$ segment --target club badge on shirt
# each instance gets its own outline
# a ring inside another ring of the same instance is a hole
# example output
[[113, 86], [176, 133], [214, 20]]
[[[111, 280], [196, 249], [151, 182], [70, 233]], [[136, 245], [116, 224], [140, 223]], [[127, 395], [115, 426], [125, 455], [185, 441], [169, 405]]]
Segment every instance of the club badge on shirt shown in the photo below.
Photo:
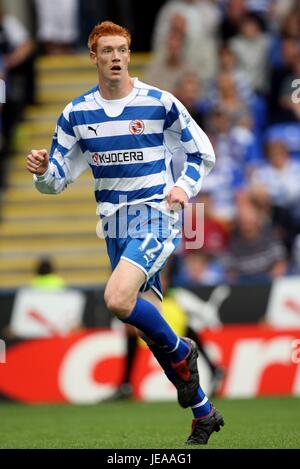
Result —
[[136, 120], [132, 120], [129, 125], [129, 129], [132, 135], [139, 135], [143, 133], [145, 128], [145, 125], [143, 121], [138, 119]]

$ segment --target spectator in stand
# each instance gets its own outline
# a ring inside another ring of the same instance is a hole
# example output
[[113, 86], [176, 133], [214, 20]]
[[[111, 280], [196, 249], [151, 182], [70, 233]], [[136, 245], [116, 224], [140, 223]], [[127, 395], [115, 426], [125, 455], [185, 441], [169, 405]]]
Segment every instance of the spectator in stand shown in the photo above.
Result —
[[15, 17], [9, 14], [7, 14], [3, 5], [2, 1], [0, 1], [0, 53], [2, 54], [6, 70], [8, 73], [12, 73], [27, 61], [32, 54], [34, 49], [34, 45], [29, 33], [21, 22]]
[[[292, 72], [285, 79], [283, 83], [281, 88], [279, 100], [281, 109], [286, 112], [284, 113], [289, 116], [289, 121], [293, 121], [300, 122], [300, 107], [298, 99], [296, 100], [292, 99], [292, 95], [295, 89], [295, 84], [296, 82], [299, 89], [300, 81], [300, 52], [294, 62], [292, 66]], [[300, 23], [300, 17], [299, 20]]]
[[295, 42], [299, 51], [300, 42], [299, 8], [293, 7], [281, 20], [278, 24], [277, 30], [276, 30], [272, 40], [271, 57], [272, 63], [276, 66], [284, 65], [284, 61], [282, 47], [282, 42], [288, 39]]
[[240, 97], [243, 101], [248, 103], [251, 99], [253, 94], [253, 90], [251, 86], [249, 78], [246, 72], [238, 67], [237, 63], [237, 59], [235, 55], [231, 49], [226, 45], [222, 45], [219, 49], [218, 61], [220, 73], [226, 73], [230, 74], [233, 78]]
[[[247, 105], [252, 118], [253, 126], [253, 132], [258, 140], [262, 140], [263, 135], [268, 121], [267, 108], [267, 102], [263, 97], [254, 92], [251, 86], [249, 78], [246, 72], [238, 67], [237, 62], [237, 58], [231, 49], [226, 45], [219, 48], [219, 65], [220, 73], [224, 73], [231, 74], [235, 86], [234, 86], [241, 101]], [[212, 86], [209, 91], [210, 94], [216, 93], [216, 87]]]
[[225, 278], [222, 264], [214, 256], [200, 250], [198, 250], [193, 252], [191, 251], [186, 254], [184, 258], [180, 269], [176, 279], [177, 284], [186, 287], [207, 286], [211, 286], [221, 284]]
[[269, 142], [266, 147], [268, 161], [263, 167], [259, 168], [253, 172], [250, 182], [250, 189], [253, 196], [261, 205], [272, 207], [273, 220], [274, 224], [279, 228], [288, 249], [291, 249], [295, 235], [300, 232], [300, 163], [291, 159], [288, 153], [286, 145], [281, 141], [274, 140]]
[[270, 282], [272, 279], [287, 274], [287, 269], [286, 252], [282, 243], [276, 238], [265, 212], [248, 198], [244, 198], [243, 203], [239, 204], [236, 222], [236, 226], [229, 245], [229, 250], [226, 262], [228, 281], [240, 283], [263, 283]]
[[300, 275], [300, 234], [298, 234], [295, 238], [292, 251], [292, 270], [294, 274], [299, 275]]
[[229, 40], [238, 35], [239, 31], [241, 18], [248, 12], [246, 0], [228, 0], [225, 5], [226, 5], [225, 13], [221, 23], [219, 31], [220, 37], [223, 43], [227, 43]]
[[[216, 164], [210, 178], [204, 181], [202, 189], [210, 194], [212, 209], [215, 218], [219, 219], [225, 226], [230, 225], [235, 216], [236, 208], [236, 201], [241, 191], [244, 190], [246, 179], [256, 165], [260, 165], [259, 153], [254, 136], [250, 130], [242, 126], [231, 127], [231, 119], [225, 109], [216, 107], [210, 114], [206, 128], [211, 140], [216, 154]], [[185, 163], [185, 156], [179, 151], [174, 153], [173, 163], [172, 168], [175, 178], [180, 175]], [[183, 101], [196, 121], [198, 119], [197, 115], [192, 110], [184, 98]], [[182, 90], [186, 87], [182, 81]], [[201, 113], [198, 118], [202, 118]], [[182, 99], [181, 93], [179, 98]], [[195, 97], [197, 93], [193, 93]]]
[[237, 83], [236, 78], [233, 71], [222, 71], [218, 76], [216, 80], [212, 80], [209, 85], [207, 91], [206, 96], [201, 98], [198, 105], [199, 109], [204, 113], [212, 113], [216, 108], [219, 110], [223, 110], [228, 114], [230, 127], [237, 125], [243, 122], [243, 126], [247, 121], [247, 126], [251, 126], [251, 122], [247, 120], [251, 113], [249, 107], [244, 97], [240, 92]]
[[199, 76], [196, 72], [191, 71], [187, 71], [181, 75], [179, 79], [176, 83], [173, 91], [175, 96], [183, 103], [193, 118], [201, 128], [204, 124], [203, 115], [201, 112], [201, 103], [203, 92], [202, 83]]
[[177, 83], [186, 80], [180, 80], [181, 77], [192, 71], [190, 66], [185, 62], [184, 51], [184, 38], [181, 34], [171, 31], [166, 39], [167, 43], [167, 47], [164, 55], [159, 56], [155, 55], [153, 59], [149, 64], [145, 73], [145, 81], [150, 84], [166, 90], [175, 94], [179, 100], [181, 98], [176, 95]]
[[229, 236], [229, 228], [219, 220], [215, 215], [213, 208], [213, 203], [211, 195], [209, 192], [202, 191], [193, 201], [193, 202], [186, 207], [184, 220], [186, 225], [188, 222], [188, 230], [185, 225], [183, 232], [183, 252], [191, 251], [195, 253], [195, 249], [189, 249], [192, 247], [189, 243], [195, 242], [197, 233], [201, 230], [203, 231], [203, 246], [201, 247], [201, 251], [207, 254], [220, 257], [224, 254], [228, 246]]
[[4, 329], [3, 334], [6, 339], [48, 337], [61, 337], [73, 332], [76, 332], [83, 328], [83, 318], [85, 302], [85, 295], [79, 290], [68, 288], [63, 278], [56, 272], [54, 264], [52, 260], [48, 258], [42, 258], [37, 263], [32, 280], [28, 287], [19, 289], [15, 296], [9, 325]]
[[284, 19], [282, 25], [282, 37], [292, 38], [296, 40], [299, 45], [300, 37], [300, 9], [299, 2], [297, 2], [294, 6], [288, 13]]
[[268, 23], [269, 30], [276, 33], [280, 28], [285, 18], [293, 8], [295, 8], [298, 0], [272, 0], [269, 8], [267, 12], [266, 19]]
[[48, 258], [42, 258], [38, 263], [35, 271], [35, 275], [31, 282], [31, 286], [38, 289], [57, 290], [64, 289], [66, 286], [65, 282], [62, 277], [57, 274], [53, 262]]
[[6, 12], [0, 0], [0, 53], [3, 63], [2, 73], [5, 77], [6, 87], [6, 103], [2, 110], [3, 126], [3, 143], [0, 158], [3, 164], [4, 157], [7, 157], [11, 149], [11, 145], [16, 125], [22, 117], [22, 113], [25, 105], [34, 103], [35, 84], [34, 61], [34, 44], [28, 32], [21, 22], [15, 17]]
[[218, 103], [217, 105], [224, 108], [230, 118], [231, 125], [233, 126], [238, 124], [242, 120], [249, 114], [249, 109], [246, 103], [240, 98], [234, 78], [233, 74], [228, 72], [223, 72], [218, 76], [217, 83], [217, 87]]
[[[222, 258], [227, 248], [229, 239], [229, 228], [215, 216], [212, 198], [208, 192], [203, 191], [185, 210], [185, 224], [183, 234], [182, 246], [180, 255], [183, 262], [178, 263], [178, 272], [175, 278], [176, 285], [190, 286], [199, 285], [215, 285], [221, 283], [224, 279], [224, 275], [222, 263]], [[204, 245], [195, 249], [195, 241], [201, 240], [201, 231]]]
[[176, 24], [181, 26], [182, 34], [185, 34], [184, 55], [187, 62], [191, 67], [198, 67], [201, 78], [205, 81], [210, 79], [215, 76], [217, 64], [217, 29], [221, 18], [219, 9], [213, 2], [206, 0], [168, 0], [161, 8], [158, 13], [153, 33], [153, 49], [154, 53], [160, 55], [165, 54], [166, 44], [166, 39], [169, 35], [170, 29], [174, 28], [174, 19], [176, 19]]
[[216, 107], [209, 115], [207, 131], [216, 153], [216, 164], [214, 170], [211, 174], [209, 180], [203, 182], [203, 190], [209, 192], [211, 196], [214, 215], [226, 224], [230, 224], [235, 217], [236, 209], [236, 202], [239, 192], [244, 189], [247, 176], [260, 161], [257, 157], [256, 146], [256, 142], [252, 133], [247, 127], [239, 126], [231, 127], [231, 118], [226, 109]]
[[250, 11], [253, 12], [261, 14], [266, 14], [269, 10], [274, 0], [246, 0], [247, 6]]
[[238, 35], [231, 39], [229, 43], [230, 47], [236, 56], [239, 68], [245, 71], [249, 78], [252, 88], [256, 91], [265, 94], [268, 90], [268, 56], [271, 42], [270, 35], [264, 31], [263, 25], [261, 19], [256, 15], [252, 13], [247, 13], [240, 21], [240, 31]]
[[35, 0], [36, 13], [37, 17], [37, 37], [43, 54], [68, 54], [74, 52], [74, 47], [79, 36], [78, 23], [78, 18], [79, 0]]
[[[296, 161], [300, 162], [300, 123], [298, 120], [293, 122], [284, 122], [272, 125], [268, 127], [265, 133], [264, 141], [267, 142], [276, 140], [277, 141], [282, 141], [286, 145], [289, 154], [292, 159]], [[297, 95], [299, 94], [299, 90], [294, 89]]]
[[290, 110], [282, 107], [282, 103], [280, 103], [280, 96], [283, 89], [283, 85], [288, 77], [293, 74], [294, 63], [299, 60], [300, 54], [300, 46], [294, 38], [283, 37], [273, 43], [273, 49], [276, 45], [276, 55], [273, 53], [272, 60], [273, 64], [271, 70], [270, 91], [268, 99], [270, 122], [273, 123], [286, 122], [290, 120], [291, 115]]

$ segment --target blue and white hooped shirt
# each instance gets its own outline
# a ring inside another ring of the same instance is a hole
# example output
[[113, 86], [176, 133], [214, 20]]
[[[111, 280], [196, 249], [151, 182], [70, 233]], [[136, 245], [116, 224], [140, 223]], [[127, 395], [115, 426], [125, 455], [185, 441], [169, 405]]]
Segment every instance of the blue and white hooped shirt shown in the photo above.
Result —
[[[171, 94], [134, 79], [133, 91], [123, 99], [113, 100], [106, 100], [101, 97], [98, 86], [80, 96], [67, 105], [58, 120], [50, 152], [50, 163], [47, 172], [41, 176], [34, 176], [36, 187], [40, 192], [53, 194], [61, 192], [83, 172], [90, 167], [95, 181], [95, 196], [98, 207], [98, 213], [102, 215], [112, 215], [122, 206], [146, 202], [159, 205], [173, 185], [183, 188], [190, 199], [200, 191], [203, 178], [214, 167], [215, 157], [211, 143], [206, 135], [195, 122], [182, 104]], [[182, 173], [175, 182], [172, 175], [172, 154], [182, 152]]]

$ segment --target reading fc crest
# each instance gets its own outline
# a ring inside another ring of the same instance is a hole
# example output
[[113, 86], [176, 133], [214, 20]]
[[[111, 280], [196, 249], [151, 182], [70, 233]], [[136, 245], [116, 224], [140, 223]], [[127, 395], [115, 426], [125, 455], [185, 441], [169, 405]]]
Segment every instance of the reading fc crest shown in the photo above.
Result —
[[145, 128], [144, 122], [141, 120], [132, 120], [129, 125], [129, 129], [131, 133], [131, 134], [135, 135], [139, 135], [143, 133]]

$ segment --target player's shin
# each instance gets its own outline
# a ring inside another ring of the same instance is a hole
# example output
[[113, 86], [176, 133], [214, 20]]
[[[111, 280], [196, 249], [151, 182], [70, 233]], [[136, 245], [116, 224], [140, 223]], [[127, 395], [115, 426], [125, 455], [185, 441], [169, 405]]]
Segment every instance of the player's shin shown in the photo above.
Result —
[[148, 301], [142, 298], [138, 298], [135, 306], [129, 317], [123, 319], [123, 322], [130, 324], [134, 326], [141, 331], [154, 342], [157, 346], [162, 348], [166, 354], [169, 354], [172, 362], [177, 363], [184, 359], [189, 354], [189, 346], [186, 342], [176, 335], [169, 325], [162, 316], [155, 306]]

